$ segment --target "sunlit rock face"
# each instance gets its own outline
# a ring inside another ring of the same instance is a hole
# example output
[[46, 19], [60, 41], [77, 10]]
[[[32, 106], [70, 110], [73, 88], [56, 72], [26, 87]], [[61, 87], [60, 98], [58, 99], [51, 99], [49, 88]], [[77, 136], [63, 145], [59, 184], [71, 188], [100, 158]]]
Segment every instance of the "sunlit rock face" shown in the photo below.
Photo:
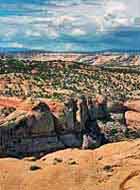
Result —
[[64, 148], [64, 145], [60, 142], [58, 141], [55, 130], [54, 117], [55, 117], [51, 112], [47, 104], [43, 103], [39, 103], [34, 105], [34, 106], [31, 111], [17, 110], [15, 111], [8, 116], [6, 118], [1, 124], [0, 127], [1, 141], [1, 145], [3, 148], [2, 152], [6, 154], [16, 154], [23, 153], [21, 154], [27, 153], [25, 154], [37, 152], [44, 151], [48, 152], [53, 150], [58, 149]]
[[125, 112], [125, 117], [126, 123], [128, 130], [128, 134], [130, 137], [131, 133], [134, 138], [137, 137], [139, 137], [140, 135], [140, 100], [130, 100], [124, 103], [124, 104], [127, 109], [126, 114]]
[[[62, 116], [57, 118], [54, 114], [52, 104], [50, 104], [50, 108], [44, 99], [40, 100], [28, 99], [24, 101], [20, 101], [18, 100], [13, 102], [13, 98], [7, 98], [5, 101], [6, 105], [9, 101], [10, 104], [14, 103], [12, 107], [16, 106], [16, 111], [14, 111], [0, 121], [1, 149], [1, 154], [7, 153], [8, 154], [26, 154], [44, 151], [47, 152], [70, 147], [80, 147], [82, 142], [82, 137], [83, 131], [85, 131], [87, 126], [94, 128], [94, 136], [96, 137], [96, 131], [97, 127], [99, 132], [98, 132], [97, 136], [100, 136], [100, 131], [99, 126], [95, 122], [97, 115], [92, 122], [92, 112], [90, 115], [90, 119], [88, 114], [89, 110], [86, 96], [82, 96], [77, 100], [71, 98], [65, 103], [64, 110], [63, 121]], [[80, 119], [79, 121], [77, 117], [78, 112]], [[94, 143], [96, 144], [97, 139], [95, 137]], [[100, 105], [104, 104], [100, 101]]]
[[[23, 154], [21, 155], [27, 154], [31, 154], [42, 152], [51, 152], [59, 149], [63, 149], [69, 147], [80, 147], [81, 143], [81, 139], [80, 134], [74, 134], [74, 130], [76, 130], [74, 125], [71, 129], [72, 124], [68, 117], [68, 126], [66, 123], [62, 123], [58, 119], [53, 113], [53, 107], [49, 107], [45, 102], [38, 100], [34, 100], [28, 99], [18, 104], [16, 111], [14, 111], [5, 118], [1, 119], [0, 128], [0, 134], [1, 138], [0, 143], [0, 155], [16, 155]], [[67, 122], [67, 116], [66, 119]]]
[[125, 102], [124, 105], [128, 110], [132, 110], [138, 112], [140, 112], [140, 100], [132, 100]]

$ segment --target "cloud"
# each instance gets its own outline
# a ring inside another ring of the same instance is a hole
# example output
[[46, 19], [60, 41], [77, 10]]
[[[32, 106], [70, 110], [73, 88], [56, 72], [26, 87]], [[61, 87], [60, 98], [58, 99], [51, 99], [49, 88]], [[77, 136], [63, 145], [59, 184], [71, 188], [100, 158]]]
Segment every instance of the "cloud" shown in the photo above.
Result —
[[[58, 44], [58, 48], [67, 47], [67, 44], [71, 44], [71, 40], [73, 40], [75, 45], [70, 46], [68, 49], [75, 47], [79, 48], [79, 43], [89, 44], [95, 40], [103, 35], [107, 35], [109, 32], [122, 30], [120, 29], [130, 30], [136, 27], [140, 29], [140, 25], [135, 23], [139, 22], [140, 14], [140, 0], [93, 0], [53, 0], [49, 1], [45, 0], [44, 1], [38, 0], [25, 0], [24, 2], [20, 0], [16, 0], [12, 1], [8, 0], [5, 2], [4, 0], [0, 0], [0, 10], [1, 8], [0, 17], [0, 41], [2, 41], [9, 46], [8, 41], [10, 40], [15, 43], [15, 45], [21, 44], [25, 44], [32, 48], [36, 47], [49, 48], [54, 48], [54, 45], [50, 45], [47, 43]], [[64, 42], [63, 46], [59, 45]]]
[[31, 37], [40, 37], [41, 35], [41, 33], [36, 31], [35, 32], [31, 30], [26, 30], [25, 33], [26, 36]]
[[24, 48], [24, 45], [17, 42], [7, 42], [9, 43], [4, 44], [6, 43], [0, 43], [0, 47], [5, 48], [7, 47], [10, 48], [8, 47], [13, 48]]
[[81, 36], [86, 35], [86, 31], [83, 30], [79, 28], [76, 28], [72, 30], [71, 35], [76, 36]]
[[8, 45], [11, 47], [16, 48], [23, 48], [24, 46], [24, 45], [17, 42], [14, 42]]

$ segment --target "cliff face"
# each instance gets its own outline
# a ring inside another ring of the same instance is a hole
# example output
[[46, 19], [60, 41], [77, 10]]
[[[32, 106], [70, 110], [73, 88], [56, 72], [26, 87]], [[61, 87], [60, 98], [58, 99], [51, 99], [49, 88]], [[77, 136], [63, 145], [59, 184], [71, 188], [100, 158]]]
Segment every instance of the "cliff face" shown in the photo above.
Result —
[[[0, 121], [0, 151], [1, 155], [5, 154], [16, 155], [25, 154], [29, 154], [43, 152], [51, 152], [60, 149], [71, 147], [81, 147], [82, 143], [82, 139], [83, 131], [86, 135], [86, 125], [94, 130], [92, 136], [94, 143], [92, 143], [96, 147], [102, 145], [102, 133], [99, 126], [96, 124], [95, 120], [102, 117], [104, 119], [107, 115], [105, 109], [104, 99], [100, 97], [100, 103], [93, 107], [91, 103], [88, 106], [86, 98], [79, 100], [78, 102], [73, 99], [69, 99], [67, 103], [63, 104], [58, 110], [57, 106], [61, 104], [54, 104], [50, 103], [48, 107], [47, 100], [43, 99], [38, 100], [28, 99], [24, 101], [18, 100], [17, 101], [9, 98], [5, 99], [5, 103], [1, 101], [1, 105], [3, 104], [12, 106], [17, 109], [11, 113]], [[57, 113], [59, 109], [59, 114]], [[99, 102], [99, 96], [98, 99]]]
[[[17, 103], [17, 110], [8, 115], [6, 118], [1, 119], [0, 130], [0, 151], [1, 155], [7, 154], [12, 155], [29, 154], [33, 153], [46, 152], [51, 152], [59, 149], [63, 149], [69, 147], [80, 147], [81, 142], [80, 140], [80, 136], [73, 134], [73, 130], [68, 130], [58, 119], [52, 112], [55, 111], [53, 105], [51, 108], [44, 102], [39, 101], [35, 102], [27, 101], [23, 102], [20, 102], [20, 107]], [[57, 114], [57, 108], [56, 110], [56, 116]]]
[[[112, 104], [114, 103], [108, 105], [105, 97], [98, 94], [96, 98], [93, 102], [92, 98], [88, 98], [82, 97], [77, 100], [69, 98], [67, 102], [62, 103], [58, 102], [51, 102], [46, 99], [30, 99], [23, 100], [11, 98], [0, 98], [0, 105], [6, 107], [10, 109], [6, 115], [1, 118], [0, 123], [0, 155], [12, 155], [37, 154], [43, 152], [50, 152], [62, 149], [73, 147], [88, 147], [96, 148], [103, 144], [107, 142], [116, 142], [124, 140], [128, 138], [136, 138], [140, 136], [139, 129], [139, 101], [135, 101], [127, 102], [123, 105], [122, 103], [116, 104]], [[127, 124], [125, 126], [125, 119]]]

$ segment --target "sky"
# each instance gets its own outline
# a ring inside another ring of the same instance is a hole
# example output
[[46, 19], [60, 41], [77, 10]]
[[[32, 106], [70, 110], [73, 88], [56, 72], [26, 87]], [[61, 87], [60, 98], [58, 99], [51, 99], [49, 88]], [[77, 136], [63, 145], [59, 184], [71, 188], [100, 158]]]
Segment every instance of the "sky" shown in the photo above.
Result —
[[67, 51], [90, 52], [105, 50], [134, 50], [140, 50], [140, 0], [23, 0], [0, 0], [0, 49], [21, 49], [55, 51]]

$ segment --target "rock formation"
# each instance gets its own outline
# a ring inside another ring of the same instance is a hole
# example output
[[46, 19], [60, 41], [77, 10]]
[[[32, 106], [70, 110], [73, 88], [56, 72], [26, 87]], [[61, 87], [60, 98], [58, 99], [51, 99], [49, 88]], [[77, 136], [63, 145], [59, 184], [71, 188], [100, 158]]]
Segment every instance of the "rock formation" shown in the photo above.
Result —
[[97, 113], [97, 114], [96, 118], [101, 119], [107, 119], [109, 116], [107, 108], [107, 97], [99, 94], [99, 95], [96, 96], [96, 105], [97, 109], [96, 107]]
[[140, 112], [140, 100], [130, 100], [126, 102], [125, 101], [124, 105], [128, 110], [137, 111], [135, 112]]
[[75, 100], [71, 98], [66, 101], [68, 102], [65, 102], [64, 116], [66, 121], [66, 125], [69, 130], [74, 130], [76, 126], [76, 119], [77, 105]]
[[[48, 102], [43, 99], [41, 100], [28, 99], [24, 101], [17, 101], [18, 103], [15, 102], [17, 109], [11, 113], [5, 118], [0, 120], [0, 141], [1, 147], [0, 153], [3, 154], [27, 154], [45, 151], [45, 152], [49, 152], [54, 150], [61, 149], [68, 147], [80, 147], [82, 142], [82, 137], [85, 133], [84, 131], [89, 130], [94, 143], [93, 142], [95, 148], [101, 144], [100, 139], [100, 131], [99, 127], [96, 122], [98, 109], [97, 110], [96, 103], [95, 104], [91, 97], [87, 100], [85, 96], [82, 96], [77, 100], [70, 98], [65, 102], [63, 111], [63, 122], [59, 118], [59, 114], [57, 114], [58, 118], [54, 113], [54, 109], [48, 106]], [[100, 106], [104, 105], [104, 101], [100, 102]], [[12, 105], [13, 100], [12, 100], [10, 105]]]
[[125, 116], [126, 123], [128, 130], [128, 132], [133, 134], [135, 138], [136, 137], [140, 137], [140, 100], [130, 100], [132, 101], [128, 101], [124, 103], [124, 104], [128, 111], [126, 111]]
[[78, 109], [77, 114], [77, 121], [79, 122], [80, 128], [82, 131], [85, 127], [85, 125], [88, 118], [88, 109], [86, 97], [83, 95], [78, 99], [77, 105]]
[[19, 110], [15, 111], [7, 117], [3, 121], [0, 126], [0, 134], [1, 154], [25, 154], [26, 154], [44, 151], [48, 152], [59, 149], [64, 148], [64, 144], [61, 143], [57, 137], [54, 120], [55, 116], [51, 113], [49, 107], [44, 103], [40, 102], [33, 107], [31, 111], [27, 111]]
[[[26, 154], [41, 152], [49, 152], [60, 149], [71, 147], [80, 147], [85, 144], [88, 138], [89, 142], [88, 147], [97, 147], [102, 144], [106, 143], [106, 139], [109, 142], [114, 142], [119, 141], [125, 139], [126, 129], [124, 121], [124, 114], [125, 110], [129, 110], [125, 103], [123, 106], [121, 102], [119, 109], [115, 110], [115, 114], [108, 112], [117, 104], [111, 104], [112, 107], [108, 109], [108, 103], [106, 97], [99, 95], [95, 99], [91, 97], [86, 98], [85, 96], [81, 96], [81, 97], [77, 99], [73, 98], [68, 98], [66, 102], [62, 103], [54, 102], [50, 102], [46, 99], [27, 99], [23, 101], [19, 100], [13, 102], [10, 98], [7, 99], [6, 106], [10, 100], [10, 105], [9, 109], [11, 110], [11, 106], [14, 106], [13, 112], [8, 112], [9, 115], [5, 115], [5, 118], [1, 118], [0, 123], [0, 153], [17, 154]], [[125, 117], [127, 126], [127, 129], [133, 128], [133, 131], [136, 131], [136, 135], [138, 136], [139, 121], [139, 112], [130, 111], [125, 113]], [[5, 106], [4, 102], [1, 101], [1, 105]], [[138, 109], [135, 105], [135, 110], [139, 110]], [[131, 133], [128, 134], [132, 137]], [[121, 110], [120, 108], [124, 108]]]

